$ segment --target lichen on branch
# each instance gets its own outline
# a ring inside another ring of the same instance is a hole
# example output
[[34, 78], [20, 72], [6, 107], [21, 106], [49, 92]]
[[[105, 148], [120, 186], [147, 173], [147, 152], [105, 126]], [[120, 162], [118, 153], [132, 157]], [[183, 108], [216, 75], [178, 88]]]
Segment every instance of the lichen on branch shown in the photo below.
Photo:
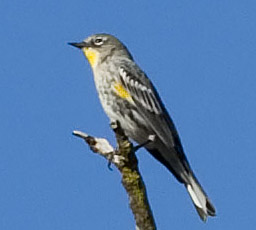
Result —
[[117, 144], [117, 149], [113, 148], [106, 139], [102, 138], [98, 138], [90, 136], [80, 131], [73, 131], [74, 135], [84, 139], [89, 146], [93, 152], [97, 153], [107, 159], [111, 163], [120, 171], [122, 178], [122, 184], [128, 194], [130, 207], [133, 213], [136, 224], [136, 230], [155, 230], [156, 228], [153, 216], [151, 211], [146, 192], [145, 186], [138, 168], [138, 161], [135, 154], [135, 149], [122, 129], [119, 122], [112, 122], [111, 127], [115, 133]]

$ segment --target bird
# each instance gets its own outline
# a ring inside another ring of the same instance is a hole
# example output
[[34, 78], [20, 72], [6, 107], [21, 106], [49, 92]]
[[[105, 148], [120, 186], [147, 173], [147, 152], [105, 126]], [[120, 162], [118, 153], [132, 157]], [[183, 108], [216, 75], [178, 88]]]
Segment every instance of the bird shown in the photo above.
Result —
[[82, 50], [91, 67], [97, 92], [102, 106], [110, 121], [118, 121], [127, 136], [140, 145], [144, 146], [149, 153], [172, 173], [178, 181], [184, 185], [201, 219], [206, 222], [208, 216], [216, 216], [215, 208], [200, 184], [191, 168], [182, 146], [181, 141], [174, 123], [162, 101], [155, 87], [144, 71], [137, 65], [127, 47], [117, 38], [111, 34], [99, 33], [88, 37], [81, 42], [72, 42], [68, 44]]

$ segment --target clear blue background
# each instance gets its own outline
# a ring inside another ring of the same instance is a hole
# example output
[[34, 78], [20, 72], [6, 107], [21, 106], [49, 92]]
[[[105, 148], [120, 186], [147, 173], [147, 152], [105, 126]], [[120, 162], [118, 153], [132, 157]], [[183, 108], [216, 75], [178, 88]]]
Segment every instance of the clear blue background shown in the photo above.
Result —
[[139, 162], [158, 229], [254, 229], [256, 222], [255, 208], [256, 204], [255, 140], [256, 130], [255, 120], [256, 114], [255, 100], [256, 82], [256, 2], [252, 0], [243, 1], [235, 0], [214, 1], [210, 0], [121, 1], [79, 0], [69, 1], [43, 0], [35, 1], [1, 0], [0, 5], [0, 140], [0, 230], [27, 230], [134, 229], [134, 220], [128, 205], [126, 193], [120, 183], [120, 176], [117, 170], [109, 171], [105, 160], [91, 152], [81, 139], [72, 136], [72, 130], [79, 129], [93, 135], [107, 138], [114, 144], [113, 134], [98, 100], [91, 71], [87, 62], [80, 51], [67, 45], [67, 42], [80, 41], [89, 35], [99, 32], [106, 32], [116, 35], [128, 46], [135, 59], [152, 79], [175, 122], [178, 129], [187, 155], [198, 177], [217, 209], [217, 217], [209, 219], [206, 225], [200, 221], [184, 188], [174, 180], [173, 176], [144, 150], [137, 152]]

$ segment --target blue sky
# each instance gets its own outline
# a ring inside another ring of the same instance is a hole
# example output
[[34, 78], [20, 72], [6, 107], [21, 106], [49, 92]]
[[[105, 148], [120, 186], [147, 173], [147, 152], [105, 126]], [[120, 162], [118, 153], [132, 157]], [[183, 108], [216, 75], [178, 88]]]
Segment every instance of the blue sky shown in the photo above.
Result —
[[120, 183], [120, 176], [117, 170], [109, 171], [105, 160], [93, 154], [82, 141], [71, 134], [75, 128], [96, 136], [105, 137], [115, 144], [112, 132], [98, 100], [90, 67], [80, 51], [67, 45], [67, 42], [80, 41], [92, 33], [105, 32], [114, 34], [126, 44], [137, 62], [155, 84], [179, 131], [187, 156], [200, 181], [217, 209], [217, 218], [212, 218], [205, 224], [200, 221], [185, 190], [164, 167], [159, 164], [144, 150], [140, 150], [137, 154], [142, 175], [146, 184], [149, 198], [158, 229], [254, 229], [256, 224], [255, 211], [256, 174], [255, 170], [256, 96], [256, 62], [256, 1], [225, 0], [221, 1], [200, 0], [196, 1], [125, 1], [118, 3], [112, 0], [106, 1], [54, 1], [45, 0], [36, 1], [0, 0], [0, 48], [1, 52], [0, 59], [0, 141], [0, 226], [0, 230], [38, 229], [57, 230], [104, 229], [134, 229], [134, 221], [128, 206], [127, 197]]

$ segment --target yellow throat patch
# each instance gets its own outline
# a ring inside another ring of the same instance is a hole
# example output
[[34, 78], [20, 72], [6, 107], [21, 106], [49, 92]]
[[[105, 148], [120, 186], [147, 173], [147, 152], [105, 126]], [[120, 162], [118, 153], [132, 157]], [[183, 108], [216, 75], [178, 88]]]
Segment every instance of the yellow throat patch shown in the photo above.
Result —
[[83, 48], [82, 50], [84, 54], [88, 60], [91, 66], [91, 67], [95, 67], [97, 63], [99, 55], [99, 54], [95, 49], [89, 48]]
[[132, 101], [132, 98], [128, 91], [119, 83], [115, 83], [114, 88], [117, 95], [124, 99], [127, 99], [128, 101]]

